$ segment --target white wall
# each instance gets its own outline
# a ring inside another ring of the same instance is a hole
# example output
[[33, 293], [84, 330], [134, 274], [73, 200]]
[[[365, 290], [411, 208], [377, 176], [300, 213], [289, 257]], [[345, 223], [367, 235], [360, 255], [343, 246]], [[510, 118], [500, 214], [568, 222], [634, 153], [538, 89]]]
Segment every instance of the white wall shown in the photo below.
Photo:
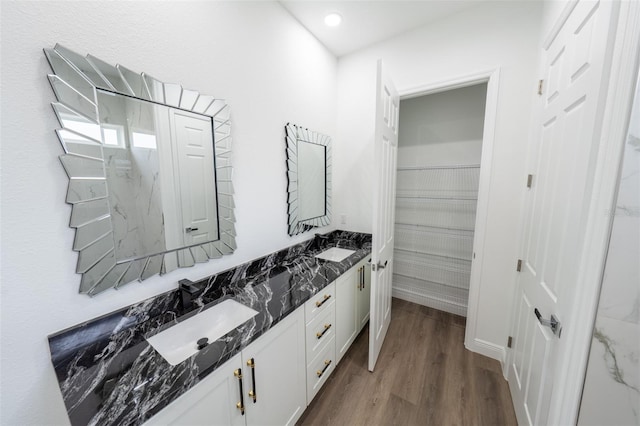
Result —
[[[197, 279], [308, 238], [310, 233], [294, 238], [287, 237], [284, 123], [290, 121], [335, 137], [337, 60], [275, 2], [215, 2], [2, 2], [1, 18], [2, 196], [1, 373], [0, 424], [64, 424], [68, 421], [49, 356], [47, 335], [78, 323], [176, 287], [179, 278]], [[180, 83], [185, 87], [228, 100], [232, 109], [238, 250], [234, 255], [125, 286], [118, 291], [110, 290], [93, 298], [77, 294], [80, 276], [74, 273], [78, 254], [71, 251], [74, 231], [68, 227], [70, 207], [64, 202], [68, 180], [57, 157], [63, 152], [53, 130], [58, 126], [49, 102], [56, 100], [45, 75], [51, 71], [42, 51], [58, 42], [80, 53], [90, 53], [110, 63], [120, 63], [137, 72], [146, 72], [163, 81]]]
[[[499, 95], [489, 199], [486, 244], [484, 248], [476, 339], [498, 347], [505, 346], [509, 326], [510, 304], [516, 271], [518, 222], [520, 214], [520, 201], [525, 182], [523, 172], [532, 100], [536, 89], [536, 78], [542, 2], [496, 2], [474, 8], [360, 51], [340, 58], [338, 64], [338, 129], [337, 133], [335, 186], [342, 189], [334, 196], [336, 217], [346, 213], [349, 229], [367, 232], [372, 230], [373, 139], [374, 135], [376, 60], [381, 57], [401, 93], [402, 91], [500, 67]], [[356, 198], [360, 203], [351, 203]]]
[[418, 166], [480, 164], [487, 87], [485, 83], [477, 85], [401, 100], [398, 139], [398, 166]]

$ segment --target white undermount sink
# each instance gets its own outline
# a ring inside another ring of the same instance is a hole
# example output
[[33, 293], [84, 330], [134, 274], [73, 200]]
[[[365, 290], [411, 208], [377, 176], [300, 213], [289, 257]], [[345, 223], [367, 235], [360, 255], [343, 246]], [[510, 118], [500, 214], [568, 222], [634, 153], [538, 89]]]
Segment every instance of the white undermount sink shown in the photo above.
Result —
[[231, 299], [228, 299], [195, 315], [147, 339], [154, 349], [158, 352], [172, 365], [177, 365], [199, 351], [197, 341], [204, 337], [208, 338], [208, 343], [212, 343], [259, 313], [255, 310]]
[[319, 254], [314, 257], [318, 258], [328, 260], [336, 262], [340, 262], [351, 255], [351, 254], [355, 253], [355, 250], [344, 249], [342, 248], [333, 247], [333, 248], [328, 249]]

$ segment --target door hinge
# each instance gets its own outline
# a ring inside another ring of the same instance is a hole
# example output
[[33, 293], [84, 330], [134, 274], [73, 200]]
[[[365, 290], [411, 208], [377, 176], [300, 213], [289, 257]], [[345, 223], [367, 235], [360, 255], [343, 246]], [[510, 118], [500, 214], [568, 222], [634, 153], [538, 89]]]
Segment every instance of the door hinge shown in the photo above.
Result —
[[518, 259], [517, 264], [517, 269], [516, 267], [517, 272], [520, 272], [521, 270], [522, 264], [522, 260], [520, 259]]
[[513, 339], [512, 336], [508, 336], [508, 340], [507, 345], [508, 348], [511, 348], [512, 346]]
[[542, 95], [543, 93], [543, 86], [544, 80], [540, 79], [542, 80], [539, 80], [538, 89], [538, 95]]
[[527, 188], [531, 188], [532, 184], [533, 176], [534, 175], [530, 174], [527, 177]]

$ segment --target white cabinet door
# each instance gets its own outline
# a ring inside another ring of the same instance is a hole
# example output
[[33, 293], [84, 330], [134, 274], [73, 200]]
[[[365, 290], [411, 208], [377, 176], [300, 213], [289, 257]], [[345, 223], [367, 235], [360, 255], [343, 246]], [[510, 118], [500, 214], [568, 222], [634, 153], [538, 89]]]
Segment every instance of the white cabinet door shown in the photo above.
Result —
[[357, 330], [358, 332], [363, 329], [369, 319], [370, 309], [371, 283], [371, 269], [369, 260], [370, 260], [369, 256], [357, 265], [359, 273], [359, 284], [357, 297], [358, 301], [358, 310], [357, 308], [358, 325]]
[[241, 366], [241, 357], [239, 353], [197, 384], [197, 385], [174, 401], [144, 424], [145, 426], [164, 425], [245, 425], [245, 420], [237, 406], [240, 400], [239, 381], [234, 375], [234, 371]]
[[356, 337], [358, 330], [357, 306], [358, 280], [357, 267], [353, 267], [348, 271], [336, 280], [336, 359], [339, 362], [346, 352]]
[[[301, 307], [205, 378], [199, 383], [150, 419], [144, 426], [165, 425], [226, 425], [239, 426], [295, 424], [306, 407], [305, 323], [304, 308]], [[242, 389], [235, 371], [240, 369], [242, 384]], [[241, 400], [244, 402], [244, 416], [238, 406]], [[244, 392], [241, 398], [240, 389]]]
[[247, 425], [294, 425], [306, 407], [305, 327], [304, 309], [301, 307], [242, 351], [242, 357]]

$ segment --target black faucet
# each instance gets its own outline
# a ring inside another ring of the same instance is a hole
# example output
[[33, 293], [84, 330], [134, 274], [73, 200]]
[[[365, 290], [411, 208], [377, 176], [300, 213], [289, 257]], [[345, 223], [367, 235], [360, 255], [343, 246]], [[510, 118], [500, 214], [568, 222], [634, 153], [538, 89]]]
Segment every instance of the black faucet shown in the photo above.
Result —
[[313, 241], [310, 247], [310, 249], [314, 250], [318, 250], [322, 248], [326, 243], [329, 239], [329, 236], [316, 233]]
[[198, 292], [201, 290], [196, 286], [196, 284], [188, 279], [183, 279], [179, 281], [180, 300], [183, 310], [191, 310], [193, 306], [193, 300]]

